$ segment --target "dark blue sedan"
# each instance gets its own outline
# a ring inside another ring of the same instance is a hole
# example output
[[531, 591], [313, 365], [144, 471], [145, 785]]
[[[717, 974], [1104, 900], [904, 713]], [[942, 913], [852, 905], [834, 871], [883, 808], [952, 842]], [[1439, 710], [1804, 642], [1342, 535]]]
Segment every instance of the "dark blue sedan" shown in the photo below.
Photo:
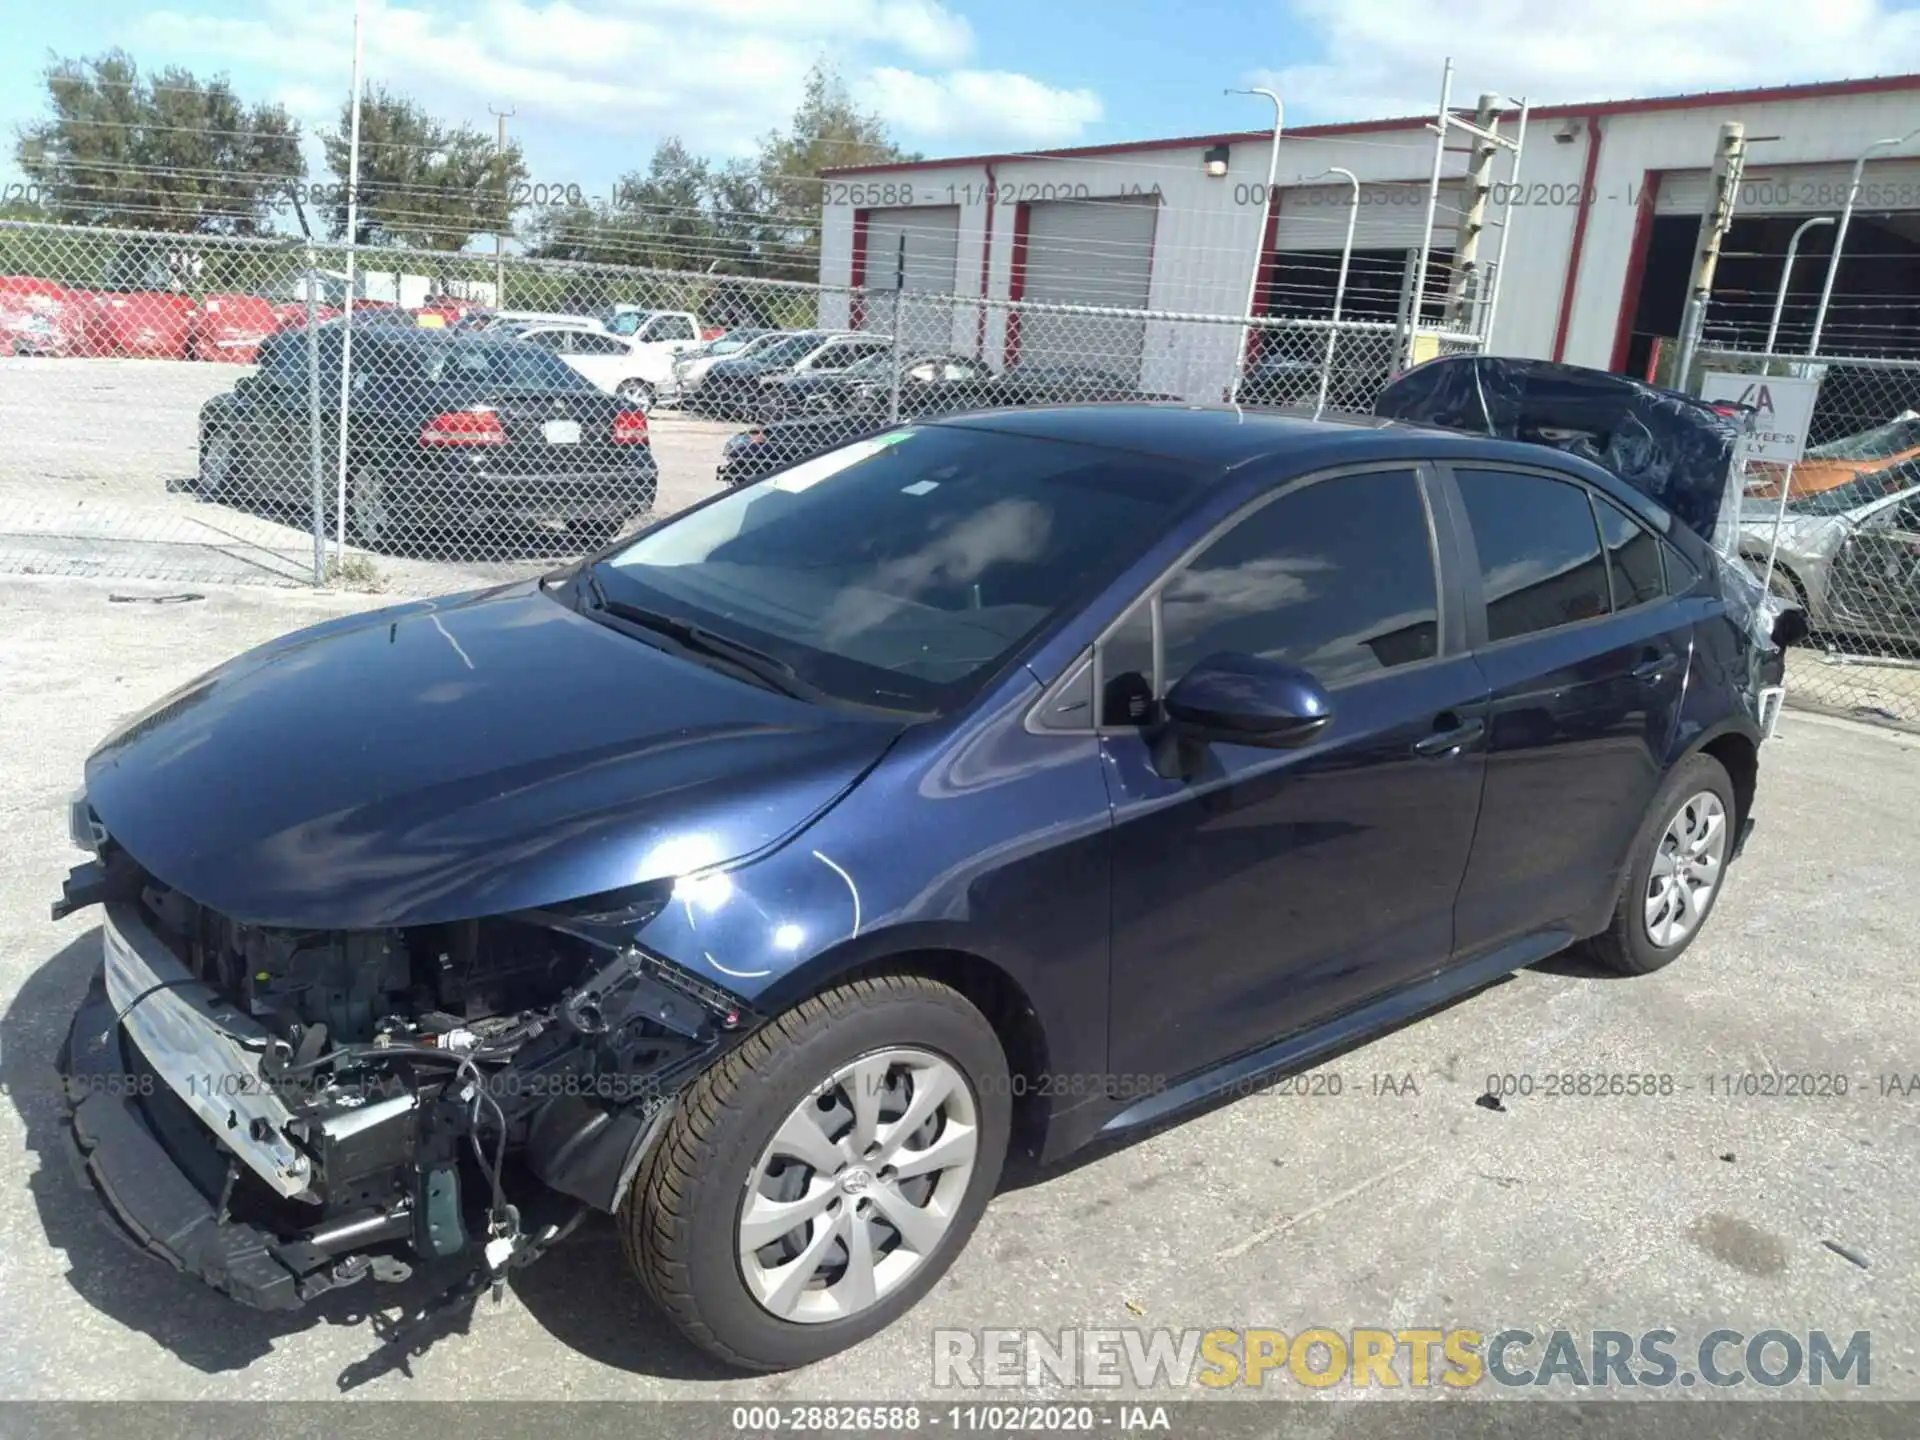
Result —
[[835, 1352], [886, 1325], [934, 1285], [976, 1225], [1012, 1148], [1046, 1162], [1309, 1061], [1574, 944], [1632, 974], [1668, 965], [1699, 935], [1752, 821], [1759, 740], [1755, 694], [1779, 668], [1706, 543], [1607, 471], [1543, 447], [1395, 426], [1353, 427], [1176, 407], [1093, 407], [977, 415], [875, 435], [711, 499], [589, 563], [528, 583], [332, 621], [248, 653], [155, 704], [91, 757], [71, 829], [89, 852], [55, 911], [102, 905], [105, 960], [65, 1053], [77, 1141], [107, 1206], [146, 1247], [243, 1301], [274, 1309], [448, 1259], [457, 1303], [530, 1262], [592, 1210], [615, 1212], [637, 1275], [692, 1340], [741, 1367], [782, 1368]]

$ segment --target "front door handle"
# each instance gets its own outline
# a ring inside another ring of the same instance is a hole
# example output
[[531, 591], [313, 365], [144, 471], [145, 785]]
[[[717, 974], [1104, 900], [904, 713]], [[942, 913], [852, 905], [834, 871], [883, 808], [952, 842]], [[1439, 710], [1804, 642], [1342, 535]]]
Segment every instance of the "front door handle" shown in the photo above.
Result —
[[1660, 680], [1677, 668], [1679, 658], [1670, 652], [1663, 654], [1650, 656], [1634, 666], [1630, 673], [1635, 680], [1646, 682], [1654, 682]]
[[[1485, 725], [1482, 720], [1475, 718], [1436, 732], [1415, 742], [1412, 748], [1416, 755], [1429, 758], [1448, 756], [1479, 740], [1485, 734]], [[1442, 722], [1452, 717], [1442, 716]]]

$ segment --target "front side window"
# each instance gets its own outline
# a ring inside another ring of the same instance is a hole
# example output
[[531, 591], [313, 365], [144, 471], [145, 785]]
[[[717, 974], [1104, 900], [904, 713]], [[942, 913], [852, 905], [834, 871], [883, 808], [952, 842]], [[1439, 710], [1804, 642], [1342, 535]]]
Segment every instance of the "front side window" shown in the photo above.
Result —
[[1257, 656], [1305, 668], [1327, 687], [1343, 685], [1438, 655], [1438, 591], [1429, 521], [1413, 470], [1334, 477], [1285, 494], [1246, 517], [1164, 585], [1160, 596], [1165, 685], [1175, 683], [1201, 659], [1222, 652]]
[[1527, 473], [1462, 469], [1455, 471], [1478, 551], [1489, 643], [1503, 641], [1606, 615], [1609, 610], [1608, 580], [1594, 517], [1583, 486]]
[[650, 341], [677, 341], [692, 340], [696, 338], [690, 321], [685, 315], [664, 315], [656, 318], [644, 337]]
[[829, 451], [655, 527], [596, 567], [611, 598], [676, 617], [772, 654], [818, 691], [852, 703], [924, 713], [940, 712], [965, 699], [1043, 630], [1068, 615], [1160, 537], [1199, 480], [1169, 462], [1034, 438], [936, 426], [896, 430]]

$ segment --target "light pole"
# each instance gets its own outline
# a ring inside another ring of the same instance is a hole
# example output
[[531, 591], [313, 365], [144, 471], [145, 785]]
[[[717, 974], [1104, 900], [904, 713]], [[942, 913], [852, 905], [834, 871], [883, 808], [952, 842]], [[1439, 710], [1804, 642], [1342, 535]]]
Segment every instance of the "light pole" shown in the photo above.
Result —
[[[1281, 96], [1274, 90], [1256, 87], [1248, 89], [1228, 89], [1225, 94], [1260, 95], [1270, 100], [1274, 108], [1274, 120], [1261, 219], [1256, 231], [1255, 253], [1251, 269], [1245, 312], [1247, 318], [1242, 328], [1236, 365], [1236, 375], [1244, 375], [1252, 321], [1257, 303], [1262, 263], [1265, 257], [1266, 221], [1276, 203], [1275, 188], [1280, 145], [1283, 132], [1284, 108]], [[1233, 391], [1237, 399], [1240, 387], [1237, 383]]]
[[1763, 350], [1763, 354], [1773, 355], [1786, 299], [1801, 240], [1808, 230], [1818, 226], [1835, 224], [1834, 218], [1829, 216], [1810, 217], [1795, 229], [1790, 239]]
[[1354, 173], [1345, 167], [1333, 166], [1311, 178], [1317, 179], [1336, 174], [1346, 178], [1351, 192], [1350, 207], [1334, 294], [1331, 319], [1314, 413], [1314, 418], [1319, 418], [1324, 411], [1348, 277], [1360, 199], [1360, 183]]
[[[506, 179], [505, 162], [507, 138], [507, 120], [517, 114], [516, 108], [509, 106], [502, 108], [489, 104], [489, 110], [497, 119], [495, 162], [499, 169], [501, 180], [501, 205], [500, 222], [503, 227], [507, 222], [507, 204], [509, 189]], [[497, 229], [494, 234], [495, 282], [494, 308], [505, 308], [503, 237], [501, 230]]]
[[1807, 354], [1811, 357], [1817, 354], [1834, 284], [1846, 239], [1865, 164], [1874, 151], [1885, 148], [1898, 148], [1920, 134], [1919, 127], [1902, 136], [1879, 139], [1869, 145], [1856, 160], [1853, 166], [1846, 199], [1840, 216], [1832, 253], [1824, 280]]

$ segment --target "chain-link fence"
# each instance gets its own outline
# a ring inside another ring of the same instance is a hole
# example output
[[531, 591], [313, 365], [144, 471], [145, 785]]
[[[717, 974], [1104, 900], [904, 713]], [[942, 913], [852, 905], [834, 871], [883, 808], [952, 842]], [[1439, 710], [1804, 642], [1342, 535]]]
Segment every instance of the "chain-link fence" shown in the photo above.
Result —
[[1792, 466], [1758, 460], [1745, 462], [1738, 529], [1741, 551], [1776, 593], [1804, 607], [1813, 633], [1789, 658], [1789, 700], [1920, 726], [1920, 360], [1773, 355], [1703, 348], [1695, 363], [1695, 389], [1707, 373], [1818, 379], [1819, 386], [1803, 458]]
[[584, 552], [663, 513], [886, 425], [966, 410], [1102, 400], [1159, 399], [1285, 407], [1309, 414], [1366, 413], [1405, 357], [1472, 348], [1473, 336], [1425, 334], [1410, 348], [1403, 324], [1204, 315], [1042, 304], [461, 253], [388, 250], [0, 222], [0, 570], [180, 579], [371, 583], [402, 591], [442, 591], [528, 573]]

